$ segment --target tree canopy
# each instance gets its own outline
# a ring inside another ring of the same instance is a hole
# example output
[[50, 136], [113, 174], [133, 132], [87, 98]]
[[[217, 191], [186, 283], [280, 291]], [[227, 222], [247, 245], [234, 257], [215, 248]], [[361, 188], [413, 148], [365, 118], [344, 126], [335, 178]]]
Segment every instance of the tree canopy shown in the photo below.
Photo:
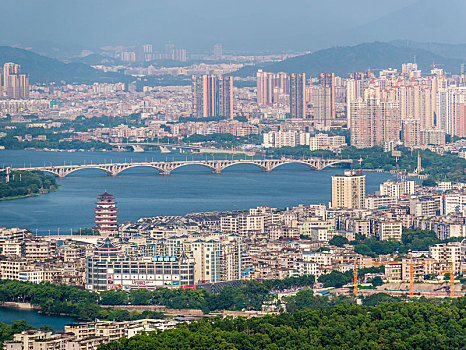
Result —
[[[294, 312], [248, 319], [244, 318], [218, 317], [180, 325], [174, 329], [137, 335], [129, 339], [123, 338], [116, 342], [101, 345], [98, 350], [189, 349], [332, 349], [456, 349], [463, 348], [466, 343], [466, 297], [451, 302], [445, 301], [440, 304], [418, 302], [408, 303], [395, 301], [388, 303], [383, 302], [376, 306], [357, 305], [345, 303], [323, 308], [305, 308]], [[314, 301], [311, 293], [300, 296], [307, 306], [307, 300]]]

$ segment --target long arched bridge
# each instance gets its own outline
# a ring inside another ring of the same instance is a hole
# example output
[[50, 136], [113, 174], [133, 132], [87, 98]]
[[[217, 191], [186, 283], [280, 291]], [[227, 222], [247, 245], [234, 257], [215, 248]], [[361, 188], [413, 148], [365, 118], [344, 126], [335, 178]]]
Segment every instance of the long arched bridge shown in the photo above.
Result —
[[220, 173], [225, 169], [231, 166], [239, 164], [251, 164], [260, 168], [264, 171], [269, 172], [282, 165], [294, 163], [299, 164], [303, 164], [313, 169], [319, 170], [339, 164], [347, 163], [351, 163], [352, 159], [331, 159], [309, 158], [307, 159], [244, 159], [222, 160], [195, 160], [162, 162], [136, 162], [114, 163], [52, 166], [16, 168], [11, 170], [16, 170], [41, 171], [50, 173], [62, 178], [76, 171], [84, 169], [97, 169], [105, 171], [108, 175], [116, 176], [120, 173], [128, 169], [138, 167], [149, 167], [154, 168], [164, 175], [169, 175], [176, 169], [189, 165], [199, 165], [207, 167], [214, 173]]

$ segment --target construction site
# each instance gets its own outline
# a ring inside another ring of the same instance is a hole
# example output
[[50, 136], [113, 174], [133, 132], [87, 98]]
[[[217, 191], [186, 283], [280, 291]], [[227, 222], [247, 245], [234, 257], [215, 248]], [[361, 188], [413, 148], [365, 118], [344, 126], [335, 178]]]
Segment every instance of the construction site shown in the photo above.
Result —
[[[448, 297], [452, 298], [465, 296], [466, 292], [463, 288], [464, 284], [457, 280], [466, 270], [461, 268], [461, 264], [453, 263], [441, 270], [434, 271], [432, 266], [425, 266], [430, 263], [423, 260], [418, 261], [409, 255], [409, 259], [403, 259], [400, 261], [375, 261], [371, 259], [353, 259], [341, 260], [342, 267], [347, 269], [352, 264], [353, 278], [352, 292], [356, 297], [360, 295], [367, 296], [382, 292], [394, 296], [408, 296], [411, 298], [417, 297], [438, 298]], [[388, 283], [368, 289], [368, 284], [361, 286], [358, 274], [359, 268], [377, 267], [383, 266], [385, 270], [384, 275]], [[431, 281], [424, 281], [423, 278], [427, 270], [431, 274], [439, 276], [443, 275], [445, 279], [435, 279]]]

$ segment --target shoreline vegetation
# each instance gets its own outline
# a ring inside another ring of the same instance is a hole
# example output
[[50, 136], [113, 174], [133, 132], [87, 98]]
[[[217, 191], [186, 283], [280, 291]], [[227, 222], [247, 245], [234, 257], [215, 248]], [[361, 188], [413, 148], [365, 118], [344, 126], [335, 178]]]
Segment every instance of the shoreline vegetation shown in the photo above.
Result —
[[56, 178], [39, 171], [18, 171], [12, 170], [8, 177], [5, 169], [0, 171], [0, 201], [7, 200], [11, 200], [32, 197], [57, 191], [62, 186], [57, 183]]
[[34, 193], [26, 195], [15, 196], [5, 197], [0, 198], [0, 201], [5, 201], [19, 199], [23, 199], [33, 197], [37, 197], [43, 195], [44, 195], [58, 191], [62, 186], [63, 185], [57, 185], [56, 187], [50, 188], [51, 189], [47, 192], [39, 193]]
[[[335, 348], [348, 346], [356, 348], [386, 348], [389, 343], [409, 342], [412, 348], [432, 348], [442, 344], [442, 348], [460, 348], [465, 342], [463, 316], [466, 309], [466, 297], [438, 299], [415, 298], [411, 300], [382, 293], [361, 298], [361, 305], [351, 296], [337, 296], [315, 295], [311, 287], [315, 281], [314, 276], [310, 275], [281, 280], [243, 281], [240, 287], [226, 286], [216, 294], [203, 289], [163, 289], [153, 290], [137, 289], [128, 291], [112, 290], [96, 293], [70, 286], [45, 283], [38, 284], [9, 280], [0, 281], [0, 302], [17, 302], [40, 306], [40, 312], [46, 315], [65, 315], [80, 321], [106, 320], [123, 321], [145, 318], [166, 318], [163, 312], [145, 310], [141, 312], [118, 309], [118, 305], [158, 305], [183, 309], [201, 309], [204, 315], [213, 316], [188, 324], [181, 324], [172, 330], [134, 336], [130, 340], [123, 338], [115, 342], [103, 345], [98, 349], [105, 350], [121, 349], [186, 348], [218, 349], [219, 342], [229, 344], [228, 349], [270, 348], [270, 344], [280, 344], [280, 348]], [[275, 301], [280, 309], [277, 314], [249, 318], [216, 316], [215, 311], [228, 310], [261, 310], [263, 305], [272, 305]], [[0, 328], [4, 328], [0, 342], [11, 339], [13, 334], [32, 327], [23, 321], [16, 321], [11, 326], [0, 322]], [[338, 286], [349, 281], [336, 279], [331, 275], [322, 275], [326, 277], [325, 284]], [[274, 291], [292, 290], [297, 290], [296, 295], [289, 295], [277, 301]], [[217, 338], [208, 344], [194, 340], [200, 334], [204, 339]], [[440, 338], [438, 332], [450, 335]], [[359, 329], [372, 329], [369, 333]], [[350, 270], [347, 279], [352, 280]], [[361, 272], [368, 273], [372, 271], [367, 269]], [[22, 322], [22, 327], [18, 327], [18, 322]]]
[[[328, 151], [311, 151], [305, 145], [295, 147], [284, 147], [276, 149], [266, 149], [266, 156], [273, 157], [311, 157], [353, 159], [352, 167], [365, 170], [412, 176], [417, 167], [418, 153], [421, 158], [423, 170], [417, 176], [424, 181], [422, 185], [435, 186], [436, 182], [445, 180], [455, 182], [466, 182], [466, 159], [460, 158], [453, 154], [447, 153], [440, 155], [428, 150], [413, 150], [401, 147], [400, 150], [401, 156], [395, 157], [389, 152], [384, 152], [382, 148], [376, 147], [365, 149], [357, 149], [353, 147], [346, 147], [338, 154]], [[56, 191], [61, 187], [56, 183], [56, 179], [40, 172], [23, 172], [37, 178], [29, 184], [11, 182], [5, 185], [5, 170], [0, 173], [3, 180], [0, 184], [0, 201], [26, 198]], [[9, 178], [19, 177], [19, 172], [13, 171]], [[242, 157], [238, 153], [232, 157]]]

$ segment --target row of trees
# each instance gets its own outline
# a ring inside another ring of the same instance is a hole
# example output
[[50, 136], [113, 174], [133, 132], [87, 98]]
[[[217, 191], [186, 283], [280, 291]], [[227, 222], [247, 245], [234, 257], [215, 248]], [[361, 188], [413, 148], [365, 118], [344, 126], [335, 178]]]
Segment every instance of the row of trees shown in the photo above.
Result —
[[206, 313], [219, 310], [235, 310], [239, 311], [245, 309], [260, 310], [263, 303], [271, 298], [270, 293], [272, 291], [303, 287], [308, 286], [312, 286], [315, 280], [314, 276], [310, 275], [306, 276], [292, 277], [281, 280], [245, 281], [238, 287], [227, 285], [218, 293], [213, 293], [204, 288], [192, 289], [167, 289], [163, 288], [154, 290], [138, 289], [131, 290], [128, 292], [111, 290], [100, 293], [100, 303], [103, 305], [120, 305], [124, 304], [141, 305], [162, 305], [169, 308], [182, 309], [201, 309]]
[[73, 286], [59, 285], [48, 283], [37, 284], [12, 280], [0, 280], [0, 303], [5, 302], [28, 302], [34, 305], [40, 306], [42, 313], [52, 315], [67, 315], [78, 320], [87, 321], [91, 321], [97, 319], [119, 321], [146, 318], [163, 318], [163, 314], [158, 312], [146, 311], [141, 313], [109, 308], [103, 308], [98, 305], [99, 294], [79, 289]]
[[[133, 126], [138, 126], [143, 125], [139, 114], [134, 114], [124, 117], [114, 116], [107, 116], [87, 118], [83, 116], [77, 117], [74, 121], [66, 120], [61, 120], [61, 126], [49, 129], [45, 129], [40, 127], [34, 128], [27, 128], [24, 123], [18, 123], [2, 122], [0, 126], [5, 125], [11, 125], [16, 128], [9, 130], [5, 130], [7, 136], [0, 138], [0, 145], [8, 149], [40, 148], [61, 149], [83, 149], [87, 150], [96, 149], [104, 149], [109, 150], [114, 147], [106, 143], [98, 141], [94, 141], [84, 142], [79, 140], [65, 141], [60, 141], [61, 139], [68, 138], [73, 135], [73, 131], [86, 132], [90, 129], [102, 127], [114, 127], [123, 124]], [[34, 138], [40, 135], [46, 136], [46, 140], [36, 140], [20, 142], [15, 136], [23, 136], [30, 135]]]
[[[46, 141], [35, 140], [22, 142], [18, 141], [15, 137], [10, 136], [6, 136], [0, 139], [0, 146], [4, 146], [6, 149], [19, 150], [27, 148], [39, 148], [60, 149], [71, 150], [76, 149], [93, 150], [91, 149], [99, 150], [103, 149], [110, 150], [114, 147], [109, 144], [98, 141], [92, 141], [86, 142], [78, 140], [66, 141], [61, 142], [53, 140], [44, 140]], [[62, 137], [66, 137], [64, 134]]]
[[[345, 272], [341, 272], [333, 270], [331, 273], [322, 275], [318, 277], [318, 282], [323, 283], [327, 287], [331, 287], [340, 288], [352, 282], [353, 280], [353, 274], [352, 270], [347, 271]], [[359, 268], [358, 271], [358, 277], [362, 279], [366, 274], [371, 273], [384, 273], [384, 266], [379, 267]]]
[[457, 238], [453, 238], [446, 240], [442, 240], [438, 239], [435, 232], [426, 230], [403, 228], [402, 239], [400, 242], [392, 240], [382, 241], [377, 240], [373, 237], [366, 237], [362, 235], [356, 235], [356, 239], [353, 241], [349, 241], [344, 237], [336, 236], [329, 240], [329, 244], [341, 247], [346, 244], [350, 244], [353, 245], [356, 253], [373, 257], [380, 255], [390, 254], [395, 253], [406, 254], [410, 251], [414, 250], [421, 251], [425, 251], [429, 250], [429, 247], [440, 243], [445, 243], [459, 239]]
[[[157, 305], [177, 309], [200, 309], [207, 313], [220, 310], [260, 310], [264, 303], [275, 298], [271, 292], [310, 287], [314, 284], [315, 280], [313, 275], [293, 277], [280, 280], [244, 281], [237, 287], [227, 284], [216, 294], [204, 288], [190, 289], [172, 289], [162, 288], [153, 290], [143, 289], [134, 289], [129, 291], [117, 290], [110, 290], [97, 293], [79, 289], [73, 286], [57, 285], [46, 283], [36, 284], [11, 280], [0, 280], [0, 302], [28, 302], [41, 307], [41, 312], [54, 315], [65, 314], [80, 320], [91, 320], [96, 318], [114, 320], [124, 320], [140, 318], [149, 314], [130, 313], [124, 310], [102, 307], [101, 305], [107, 306], [128, 305]], [[350, 271], [344, 273], [333, 271], [329, 274], [320, 276], [318, 281], [329, 287], [340, 287], [352, 282], [352, 272]], [[359, 276], [363, 277], [367, 272], [383, 272], [383, 267], [377, 269], [376, 267], [359, 269]], [[158, 313], [150, 313], [154, 317], [163, 317]]]
[[36, 195], [40, 193], [40, 190], [44, 190], [48, 192], [56, 190], [58, 186], [55, 178], [47, 175], [41, 172], [33, 171], [12, 171], [9, 177], [9, 183], [6, 182], [6, 171], [0, 171], [0, 199], [12, 197], [18, 197]]
[[278, 315], [270, 315], [259, 318], [211, 318], [188, 324], [183, 324], [174, 329], [138, 335], [129, 339], [123, 338], [118, 341], [100, 346], [99, 350], [177, 349], [335, 349], [339, 348], [352, 349], [461, 349], [466, 343], [466, 298], [436, 303], [418, 301], [410, 303], [400, 302], [381, 303], [376, 306], [359, 305], [343, 302], [334, 301], [335, 305], [327, 307], [312, 306], [314, 302], [320, 303], [310, 293], [299, 296], [295, 302], [296, 310]]
[[[142, 289], [135, 289], [128, 291], [117, 291], [111, 290], [98, 293], [82, 290], [72, 286], [58, 285], [47, 283], [36, 284], [11, 280], [0, 280], [0, 302], [28, 302], [41, 307], [41, 312], [54, 315], [64, 314], [84, 321], [96, 319], [123, 320], [147, 317], [148, 313], [129, 313], [128, 311], [102, 307], [99, 305], [159, 305], [177, 309], [201, 309], [206, 313], [216, 310], [236, 310], [249, 309], [260, 310], [263, 303], [270, 298], [270, 291], [310, 286], [314, 283], [314, 276], [307, 276], [293, 277], [281, 280], [251, 281], [244, 281], [239, 288], [227, 285], [218, 293], [213, 293], [204, 288], [192, 289], [170, 289], [164, 288], [152, 290]], [[163, 317], [158, 313], [150, 313], [154, 317]]]
[[393, 157], [390, 152], [384, 152], [382, 148], [377, 146], [372, 148], [360, 149], [353, 147], [346, 147], [338, 154], [326, 150], [310, 151], [308, 146], [299, 146], [295, 147], [285, 147], [268, 149], [266, 154], [274, 156], [317, 157], [361, 160], [361, 163], [355, 162], [352, 167], [366, 169], [383, 169], [386, 171], [397, 169], [404, 170], [411, 172], [416, 170], [418, 151], [422, 159], [422, 166], [424, 169], [424, 174], [429, 174], [431, 178], [430, 184], [435, 184], [431, 181], [442, 181], [446, 176], [448, 180], [456, 182], [466, 182], [466, 176], [465, 172], [466, 166], [466, 160], [458, 157], [452, 153], [447, 153], [440, 155], [429, 150], [419, 150], [413, 151], [407, 148], [397, 147], [401, 152], [401, 157]]

